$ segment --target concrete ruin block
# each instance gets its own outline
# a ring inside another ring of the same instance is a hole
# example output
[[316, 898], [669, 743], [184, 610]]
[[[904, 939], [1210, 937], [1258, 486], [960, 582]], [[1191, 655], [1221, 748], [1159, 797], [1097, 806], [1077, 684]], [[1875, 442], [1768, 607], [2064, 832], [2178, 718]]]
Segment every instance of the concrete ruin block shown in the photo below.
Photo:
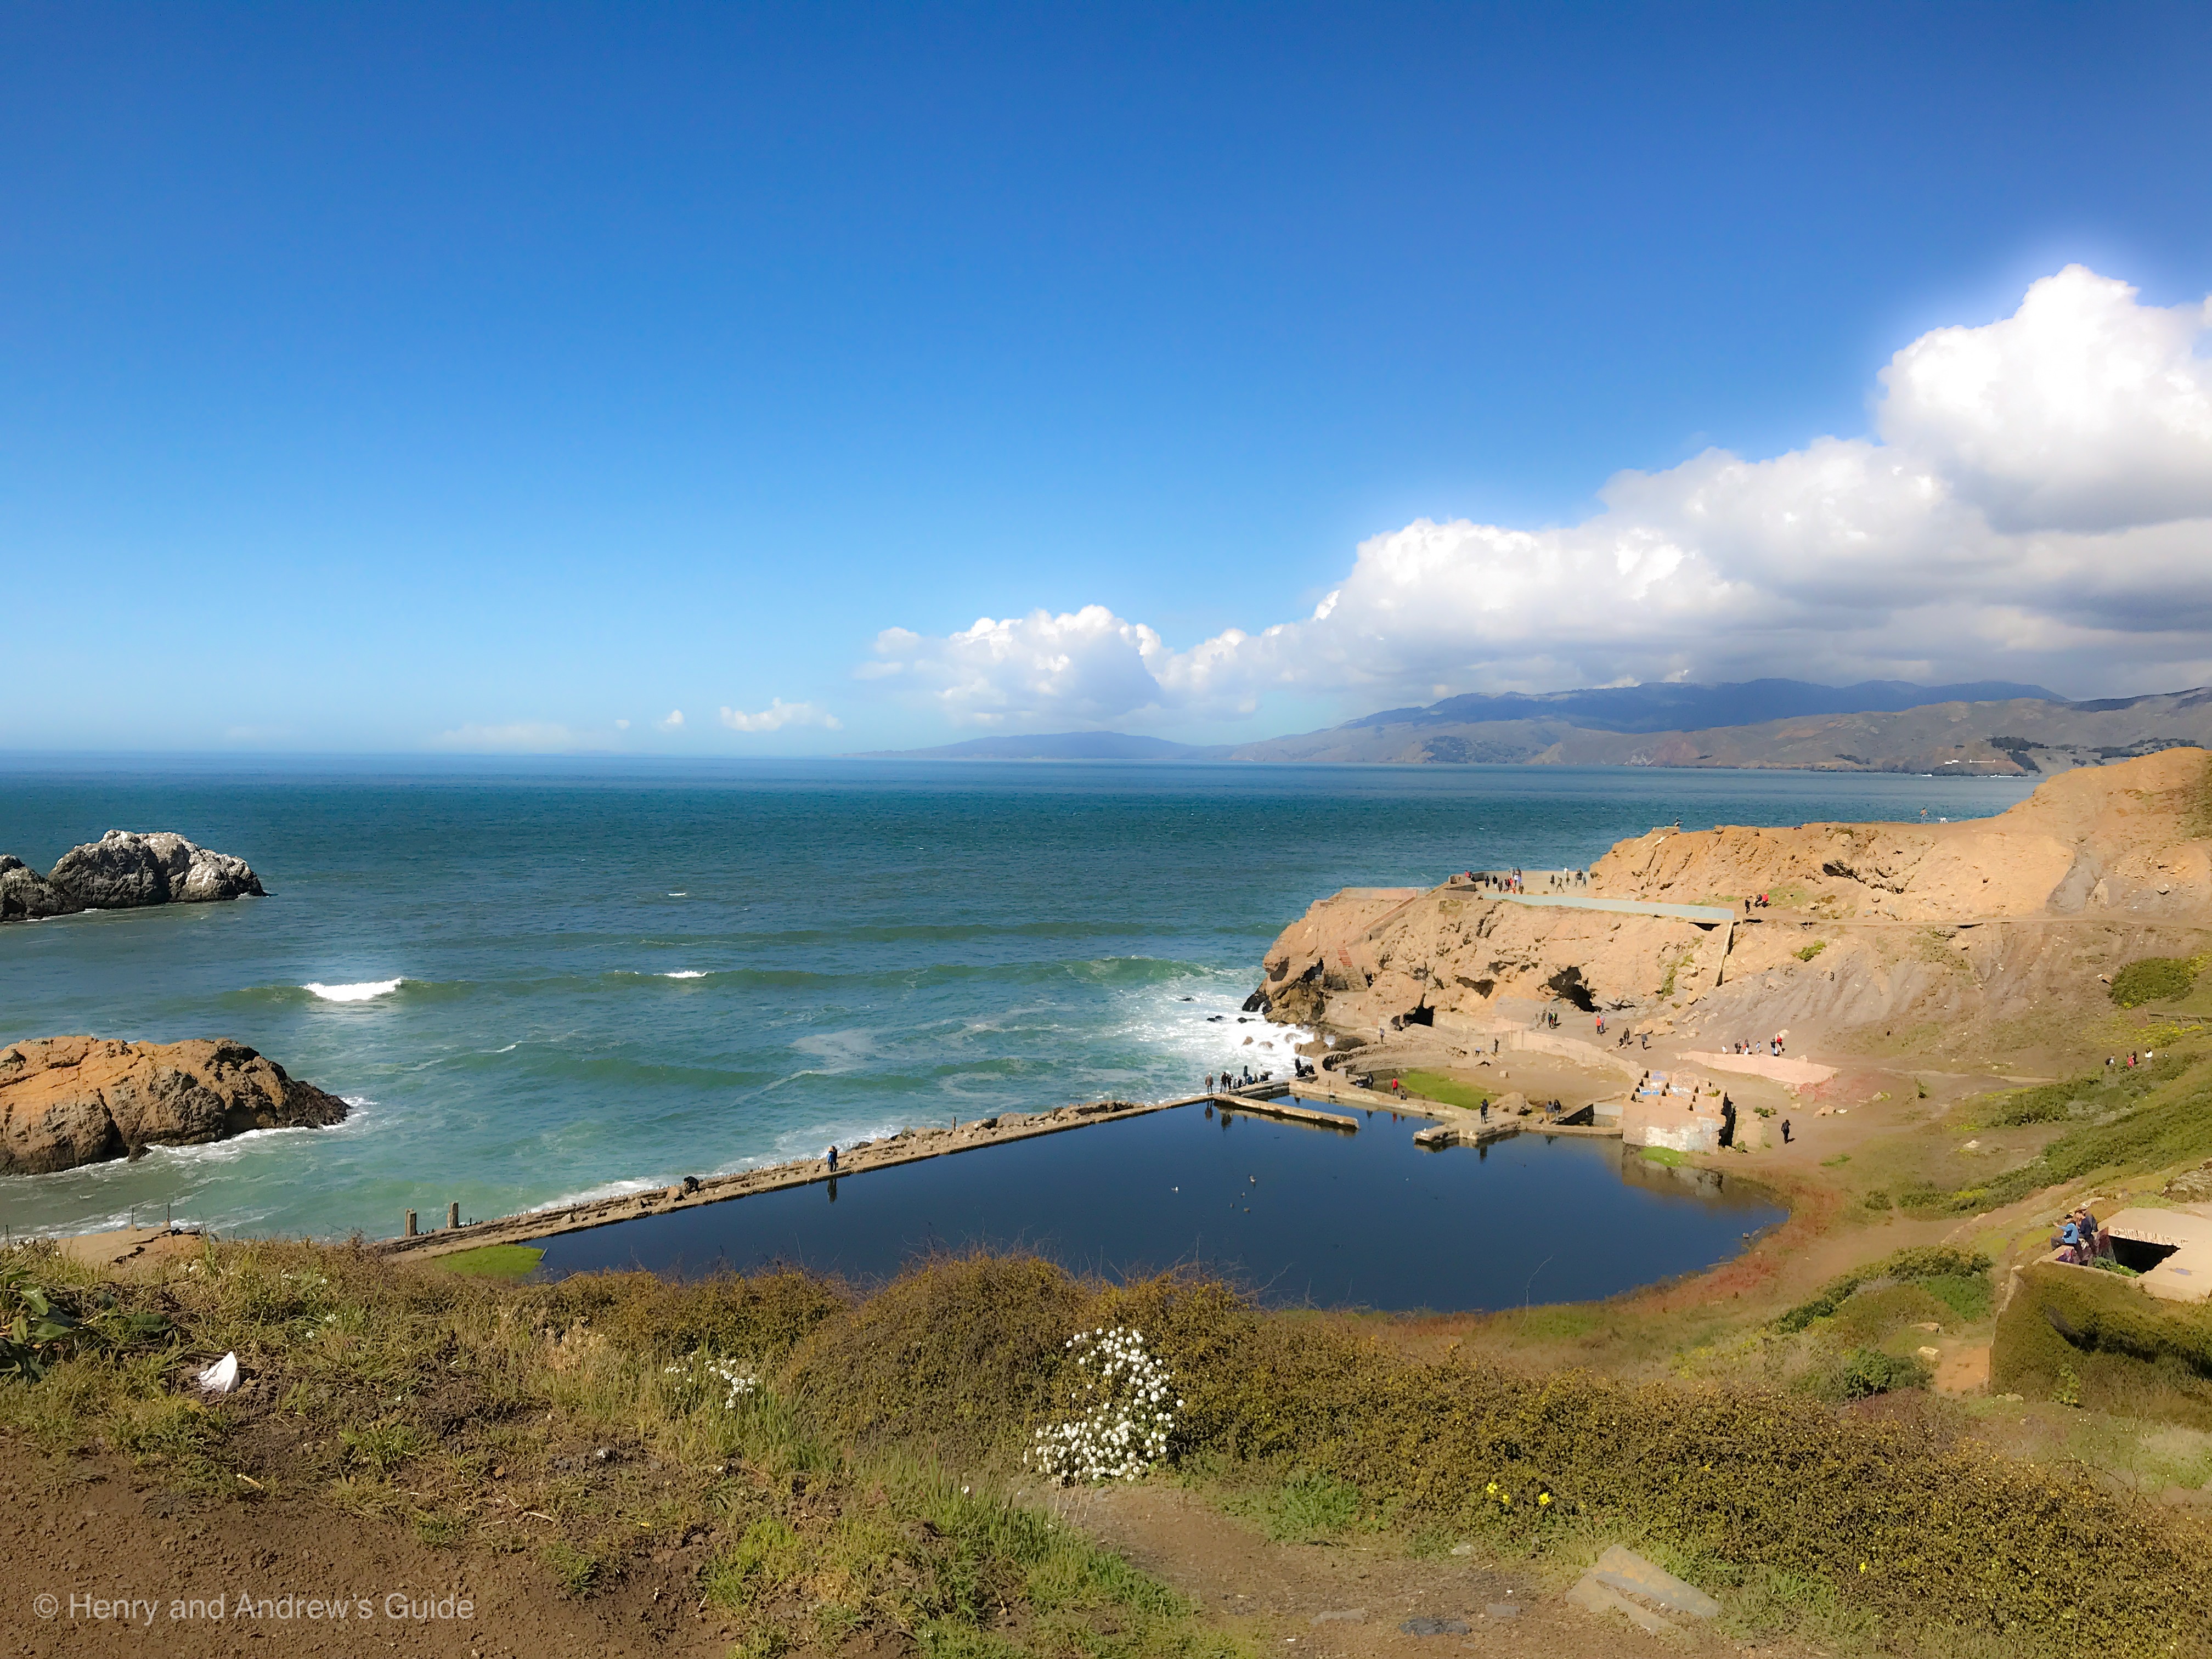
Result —
[[1654, 1633], [1679, 1632], [1680, 1627], [1668, 1619], [1598, 1581], [1594, 1573], [1586, 1572], [1567, 1593], [1567, 1601], [1594, 1613], [1618, 1613], [1641, 1628]]
[[1719, 1602], [1710, 1595], [1622, 1546], [1610, 1546], [1584, 1578], [1602, 1588], [1648, 1605], [1663, 1613], [1678, 1613], [1698, 1619], [1716, 1618], [1721, 1610]]

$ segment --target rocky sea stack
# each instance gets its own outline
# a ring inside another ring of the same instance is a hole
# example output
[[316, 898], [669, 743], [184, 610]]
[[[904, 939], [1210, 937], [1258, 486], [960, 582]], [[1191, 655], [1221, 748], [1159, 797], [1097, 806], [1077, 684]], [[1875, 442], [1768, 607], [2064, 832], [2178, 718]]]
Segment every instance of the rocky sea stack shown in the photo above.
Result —
[[240, 1042], [202, 1038], [161, 1045], [69, 1036], [25, 1041], [0, 1050], [0, 1175], [48, 1172], [135, 1155], [151, 1146], [206, 1144], [258, 1128], [331, 1126], [346, 1118], [345, 1101], [289, 1075], [282, 1066]]
[[139, 908], [167, 903], [209, 902], [265, 894], [259, 878], [243, 860], [202, 848], [175, 833], [111, 830], [98, 842], [72, 848], [44, 878], [12, 854], [0, 854], [0, 922], [40, 919], [94, 909]]

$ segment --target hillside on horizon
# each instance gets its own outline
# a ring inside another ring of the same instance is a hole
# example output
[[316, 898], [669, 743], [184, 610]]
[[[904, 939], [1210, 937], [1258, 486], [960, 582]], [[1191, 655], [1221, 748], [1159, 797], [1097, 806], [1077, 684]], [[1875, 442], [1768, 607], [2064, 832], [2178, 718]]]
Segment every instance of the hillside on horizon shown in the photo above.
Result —
[[984, 761], [1126, 760], [1414, 764], [1563, 764], [2029, 775], [2068, 770], [2185, 744], [2212, 744], [2212, 688], [2070, 702], [2044, 688], [1992, 681], [1928, 688], [1892, 680], [1832, 687], [1782, 678], [1711, 685], [1669, 684], [1587, 689], [1549, 694], [1468, 694], [1424, 707], [1384, 710], [1325, 730], [1233, 745], [1194, 745], [1150, 736], [1106, 732], [989, 736], [947, 745], [854, 757]]

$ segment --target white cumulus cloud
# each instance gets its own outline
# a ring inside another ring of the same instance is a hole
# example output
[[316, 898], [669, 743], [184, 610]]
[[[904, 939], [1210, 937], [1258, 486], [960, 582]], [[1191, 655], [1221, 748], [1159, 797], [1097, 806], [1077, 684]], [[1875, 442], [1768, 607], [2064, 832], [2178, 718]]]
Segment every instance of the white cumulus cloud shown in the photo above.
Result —
[[810, 702], [787, 703], [777, 696], [769, 708], [757, 713], [749, 713], [725, 706], [719, 711], [721, 723], [731, 729], [749, 732], [775, 732], [788, 726], [817, 726], [831, 731], [842, 729], [842, 722], [834, 715]]
[[960, 724], [1100, 723], [1164, 710], [1216, 716], [1249, 711], [1273, 688], [1333, 690], [1371, 706], [1376, 697], [1431, 698], [1450, 690], [1533, 690], [1668, 678], [1713, 680], [1772, 673], [1809, 678], [2032, 679], [2086, 693], [2166, 689], [2212, 679], [2212, 302], [2150, 307], [2127, 285], [2073, 265], [2034, 284], [2013, 316], [1982, 326], [1939, 329], [1905, 346], [1881, 373], [1873, 438], [1824, 438], [1764, 461], [1712, 449], [1664, 472], [1620, 472], [1601, 491], [1601, 511], [1577, 526], [1540, 530], [1425, 519], [1360, 544], [1350, 571], [1310, 616], [1171, 650], [1153, 629], [1099, 606], [993, 620], [940, 638], [886, 629], [860, 672], [930, 702]]
[[673, 732], [681, 729], [684, 724], [684, 716], [680, 709], [672, 709], [666, 716], [655, 723], [664, 732]]

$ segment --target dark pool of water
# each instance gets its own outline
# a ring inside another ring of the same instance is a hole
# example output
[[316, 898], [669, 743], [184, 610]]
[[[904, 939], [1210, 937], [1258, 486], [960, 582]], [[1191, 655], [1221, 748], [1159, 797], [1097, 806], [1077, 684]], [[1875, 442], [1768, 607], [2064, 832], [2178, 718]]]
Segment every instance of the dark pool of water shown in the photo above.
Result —
[[1659, 1166], [1607, 1139], [1528, 1133], [1485, 1148], [1422, 1152], [1411, 1139], [1424, 1121], [1382, 1109], [1359, 1115], [1353, 1134], [1191, 1106], [554, 1237], [547, 1242], [544, 1275], [633, 1266], [684, 1274], [789, 1262], [866, 1281], [890, 1276], [919, 1255], [984, 1246], [1033, 1250], [1076, 1270], [1123, 1277], [1193, 1263], [1221, 1272], [1271, 1304], [1456, 1310], [1597, 1298], [1712, 1264], [1741, 1249], [1745, 1237], [1784, 1218], [1767, 1195], [1711, 1172]]

